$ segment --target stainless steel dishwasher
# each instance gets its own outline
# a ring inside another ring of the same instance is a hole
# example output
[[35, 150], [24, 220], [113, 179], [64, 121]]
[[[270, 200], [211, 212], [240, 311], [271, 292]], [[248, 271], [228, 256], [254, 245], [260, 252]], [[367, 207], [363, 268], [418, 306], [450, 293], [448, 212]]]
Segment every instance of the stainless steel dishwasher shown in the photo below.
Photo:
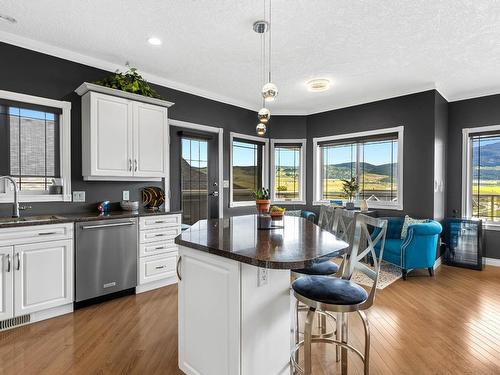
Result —
[[75, 302], [79, 302], [137, 287], [137, 254], [138, 228], [137, 219], [110, 219], [87, 222], [76, 223], [75, 290]]

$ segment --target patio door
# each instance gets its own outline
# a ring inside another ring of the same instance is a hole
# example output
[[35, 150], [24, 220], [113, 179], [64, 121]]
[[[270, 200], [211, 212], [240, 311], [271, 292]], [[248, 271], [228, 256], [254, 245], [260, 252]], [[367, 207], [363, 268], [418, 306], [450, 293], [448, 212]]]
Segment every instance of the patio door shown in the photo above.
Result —
[[182, 210], [182, 218], [183, 224], [191, 225], [200, 220], [219, 217], [219, 190], [218, 181], [219, 177], [218, 164], [218, 139], [214, 134], [182, 129], [171, 125], [170, 133], [171, 139], [171, 210]]

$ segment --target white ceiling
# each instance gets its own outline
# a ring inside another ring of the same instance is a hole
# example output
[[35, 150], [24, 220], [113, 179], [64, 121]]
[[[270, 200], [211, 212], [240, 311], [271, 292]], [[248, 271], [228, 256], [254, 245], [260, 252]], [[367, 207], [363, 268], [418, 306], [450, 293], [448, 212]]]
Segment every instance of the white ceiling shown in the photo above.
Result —
[[[273, 43], [274, 81], [280, 89], [279, 97], [270, 107], [273, 114], [308, 114], [429, 89], [436, 88], [450, 101], [500, 92], [500, 2], [481, 0], [364, 0], [273, 0]], [[1, 0], [0, 13], [16, 17], [17, 25], [0, 20], [0, 40], [107, 69], [123, 68], [125, 61], [139, 68], [149, 80], [185, 91], [252, 109], [260, 108], [260, 38], [252, 29], [252, 22], [262, 18], [264, 0], [45, 0]], [[319, 93], [309, 93], [304, 82], [313, 77], [328, 77], [334, 81], [330, 91]], [[163, 39], [163, 46], [153, 48], [145, 41], [153, 35]]]

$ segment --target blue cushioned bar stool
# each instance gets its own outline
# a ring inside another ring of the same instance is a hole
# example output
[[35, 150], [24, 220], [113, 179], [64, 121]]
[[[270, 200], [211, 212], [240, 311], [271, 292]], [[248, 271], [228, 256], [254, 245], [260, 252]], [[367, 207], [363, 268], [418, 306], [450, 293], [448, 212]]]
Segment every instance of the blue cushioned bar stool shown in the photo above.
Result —
[[[292, 285], [295, 297], [309, 308], [306, 318], [303, 341], [298, 342], [290, 357], [295, 371], [305, 374], [310, 375], [312, 367], [311, 352], [311, 344], [315, 342], [332, 343], [342, 348], [341, 361], [342, 374], [347, 375], [347, 350], [351, 350], [361, 358], [364, 364], [364, 375], [369, 374], [370, 331], [367, 318], [364, 311], [372, 306], [375, 298], [387, 227], [387, 220], [383, 220], [366, 216], [358, 213], [355, 218], [354, 236], [350, 251], [344, 261], [341, 278], [311, 275], [301, 277], [295, 280]], [[337, 333], [336, 339], [312, 336], [312, 322], [316, 312], [340, 314], [341, 331]], [[365, 343], [364, 354], [348, 343], [348, 315], [353, 312], [357, 312], [362, 320], [365, 334]], [[359, 270], [373, 281], [369, 294], [365, 289], [351, 280], [354, 270]], [[304, 345], [304, 369], [298, 365], [298, 350]], [[374, 265], [372, 269], [360, 261], [369, 255], [373, 258]], [[378, 233], [373, 239], [370, 235], [369, 227], [379, 229]], [[379, 258], [375, 252], [375, 245], [379, 248]]]
[[[329, 206], [322, 206], [320, 212], [320, 216], [318, 224], [321, 228], [330, 232], [348, 243], [352, 242], [352, 231], [354, 220], [354, 212], [341, 209], [335, 209]], [[298, 269], [292, 270], [294, 279], [304, 275], [327, 276], [335, 276], [340, 277], [339, 271], [339, 267], [336, 263], [332, 262], [330, 258], [319, 259], [319, 261], [308, 268]], [[335, 334], [340, 331], [339, 321], [331, 314], [327, 312], [322, 312], [318, 311], [318, 318], [317, 316], [319, 334], [312, 334], [313, 339], [318, 337], [325, 338], [331, 337]], [[296, 308], [296, 314], [295, 331], [296, 343], [299, 343], [299, 318], [298, 314], [300, 310], [308, 309], [305, 305], [303, 309], [299, 306], [299, 302], [297, 299]], [[332, 318], [335, 322], [336, 330], [326, 331], [326, 317]], [[337, 361], [339, 358], [339, 350], [337, 347]]]

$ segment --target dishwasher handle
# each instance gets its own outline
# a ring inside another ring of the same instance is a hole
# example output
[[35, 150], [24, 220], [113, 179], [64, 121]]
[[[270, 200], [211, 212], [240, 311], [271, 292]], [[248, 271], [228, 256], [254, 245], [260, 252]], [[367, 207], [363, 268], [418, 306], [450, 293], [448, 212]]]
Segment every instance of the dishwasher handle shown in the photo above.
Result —
[[84, 230], [93, 229], [105, 228], [114, 227], [128, 226], [133, 225], [136, 223], [133, 221], [129, 221], [131, 222], [121, 223], [102, 224], [96, 225], [82, 226], [83, 231]]

